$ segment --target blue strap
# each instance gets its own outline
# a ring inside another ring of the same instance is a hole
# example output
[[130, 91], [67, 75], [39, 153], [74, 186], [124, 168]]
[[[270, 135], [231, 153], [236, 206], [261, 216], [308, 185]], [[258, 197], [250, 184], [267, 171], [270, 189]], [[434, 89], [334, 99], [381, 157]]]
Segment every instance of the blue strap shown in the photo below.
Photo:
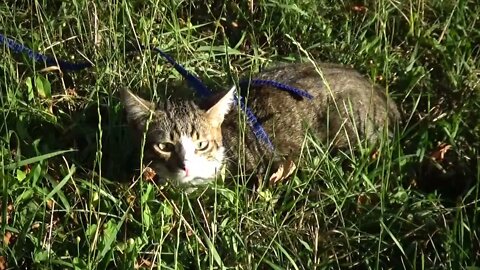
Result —
[[[278, 89], [293, 93], [300, 96], [305, 97], [311, 100], [313, 96], [307, 92], [303, 90], [271, 80], [254, 79], [252, 80], [246, 79], [239, 82], [239, 86], [242, 88], [250, 86], [256, 87], [261, 86], [272, 86]], [[270, 140], [268, 135], [263, 128], [256, 117], [253, 113], [249, 108], [245, 106], [244, 101], [244, 97], [240, 96], [240, 107], [246, 114], [248, 122], [252, 128], [253, 132], [257, 138], [265, 142], [272, 151], [274, 147]], [[236, 104], [237, 103], [237, 99], [235, 99]]]
[[60, 69], [69, 70], [80, 70], [85, 68], [92, 67], [92, 64], [88, 62], [77, 63], [73, 63], [65, 61], [59, 60], [58, 61], [54, 58], [46, 56], [42, 54], [35, 52], [29, 48], [11, 39], [4, 36], [4, 35], [0, 34], [0, 44], [5, 44], [13, 51], [17, 53], [24, 53], [28, 55], [32, 59], [37, 62], [42, 61], [50, 65], [59, 65]]
[[239, 85], [242, 87], [246, 87], [249, 85], [254, 87], [259, 86], [272, 86], [278, 89], [286, 91], [306, 98], [310, 100], [313, 99], [313, 96], [307, 92], [303, 90], [275, 81], [271, 80], [258, 79], [254, 79], [252, 80], [244, 80], [240, 81]]
[[235, 97], [234, 101], [237, 106], [239, 105], [242, 111], [246, 114], [247, 120], [247, 121], [251, 127], [253, 132], [257, 139], [258, 139], [264, 142], [270, 148], [268, 149], [274, 150], [274, 146], [270, 140], [268, 135], [263, 128], [261, 124], [258, 120], [257, 118], [251, 110], [251, 109], [246, 106], [244, 101], [244, 97], [240, 96], [240, 100], [239, 101], [236, 94]]
[[[174, 59], [164, 52], [158, 48], [153, 48], [153, 50], [157, 52], [165, 58], [168, 62], [174, 66], [174, 67], [187, 81], [199, 94], [200, 96], [205, 97], [211, 96], [212, 92], [196, 77], [190, 73], [181, 65], [177, 63]], [[241, 109], [247, 116], [247, 121], [256, 137], [261, 141], [263, 141], [271, 150], [275, 149], [267, 134], [258, 120], [252, 111], [245, 104], [243, 96], [238, 100], [235, 94], [235, 105], [237, 106], [239, 105]]]
[[[6, 44], [14, 53], [26, 53], [33, 61], [42, 61], [49, 65], [58, 65], [60, 69], [69, 70], [79, 70], [93, 66], [90, 62], [74, 63], [55, 59], [39, 53], [35, 52], [29, 48], [15, 41], [0, 34], [0, 44]], [[205, 84], [204, 84], [196, 77], [187, 71], [184, 67], [179, 64], [171, 57], [160, 49], [154, 47], [152, 50], [156, 51], [170, 63], [187, 81], [197, 92], [202, 97], [209, 97], [212, 93]], [[245, 113], [247, 117], [247, 120], [252, 129], [255, 136], [266, 144], [270, 149], [274, 149], [273, 145], [269, 138], [269, 137], [254, 114], [246, 105], [243, 96], [239, 99], [235, 95], [235, 104], [241, 108]], [[249, 85], [254, 86], [258, 86], [267, 85], [305, 97], [309, 99], [314, 97], [307, 92], [294, 87], [270, 80], [253, 79], [255, 80], [242, 80], [239, 86], [244, 87]]]
[[186, 79], [190, 86], [194, 88], [201, 97], [207, 97], [211, 95], [212, 93], [205, 84], [204, 84], [196, 77], [187, 71], [183, 66], [179, 64], [170, 56], [158, 48], [153, 47], [152, 50], [156, 51], [157, 52], [163, 57], [171, 64], [172, 64], [175, 69]]

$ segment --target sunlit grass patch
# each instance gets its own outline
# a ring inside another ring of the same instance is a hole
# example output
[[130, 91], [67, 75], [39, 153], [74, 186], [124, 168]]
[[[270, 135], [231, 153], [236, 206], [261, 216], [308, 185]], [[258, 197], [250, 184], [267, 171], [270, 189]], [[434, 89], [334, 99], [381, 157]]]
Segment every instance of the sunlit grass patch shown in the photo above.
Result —
[[[95, 67], [77, 72], [62, 72], [31, 61], [26, 55], [16, 54], [1, 45], [0, 78], [0, 158], [0, 240], [0, 267], [23, 268], [130, 269], [135, 268], [196, 269], [326, 269], [350, 268], [373, 269], [460, 269], [480, 266], [479, 212], [480, 174], [479, 74], [480, 8], [475, 1], [452, 2], [440, 1], [397, 2], [385, 0], [363, 5], [349, 1], [257, 1], [234, 2], [212, 1], [123, 1], [109, 3], [76, 0], [72, 1], [14, 1], [0, 6], [0, 23], [3, 34], [37, 51], [69, 61], [91, 61]], [[384, 138], [377, 147], [333, 153], [315, 138], [306, 136], [302, 166], [287, 180], [273, 185], [249, 186], [244, 179], [234, 179], [233, 183], [217, 183], [191, 194], [144, 179], [119, 102], [118, 89], [124, 85], [151, 99], [194, 95], [183, 85], [181, 76], [160, 56], [148, 50], [133, 51], [139, 44], [162, 48], [216, 91], [225, 90], [241, 75], [280, 61], [309, 61], [306, 57], [353, 66], [377, 83], [385, 87], [402, 109], [404, 121], [392, 138]]]

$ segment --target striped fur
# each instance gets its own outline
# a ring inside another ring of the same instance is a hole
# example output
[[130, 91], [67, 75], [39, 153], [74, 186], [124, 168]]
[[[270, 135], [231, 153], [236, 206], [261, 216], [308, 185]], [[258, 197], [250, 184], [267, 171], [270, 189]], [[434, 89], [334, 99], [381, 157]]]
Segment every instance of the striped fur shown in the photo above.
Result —
[[[139, 98], [127, 91], [123, 91], [123, 100], [129, 120], [136, 129], [142, 132], [147, 130], [146, 143], [144, 151], [147, 163], [162, 177], [173, 179], [176, 183], [193, 185], [202, 183], [215, 178], [224, 164], [231, 173], [241, 172], [262, 174], [271, 164], [274, 168], [286, 160], [298, 162], [307, 129], [321, 142], [328, 147], [351, 149], [361, 143], [376, 143], [397, 125], [401, 118], [397, 107], [387, 94], [385, 89], [370, 82], [355, 70], [337, 65], [317, 63], [317, 65], [296, 63], [278, 66], [264, 71], [256, 77], [260, 80], [272, 80], [307, 91], [312, 100], [284, 91], [280, 91], [271, 86], [250, 86], [250, 90], [242, 89], [241, 93], [272, 141], [274, 150], [262, 141], [257, 139], [251, 129], [240, 120], [245, 117], [236, 109], [231, 110], [233, 95], [232, 90], [223, 95], [208, 100], [200, 106], [191, 101], [167, 102], [155, 106], [151, 103]], [[168, 152], [160, 151], [158, 145], [166, 142], [170, 144]], [[208, 148], [202, 151], [195, 150], [200, 145], [204, 145], [208, 140]], [[147, 129], [148, 119], [153, 119]]]

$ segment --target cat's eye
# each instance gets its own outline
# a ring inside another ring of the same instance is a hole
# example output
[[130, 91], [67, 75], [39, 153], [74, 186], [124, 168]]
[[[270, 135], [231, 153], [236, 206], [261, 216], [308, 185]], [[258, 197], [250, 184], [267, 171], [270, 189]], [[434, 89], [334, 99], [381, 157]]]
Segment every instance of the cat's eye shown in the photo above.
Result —
[[172, 143], [164, 142], [166, 143], [159, 143], [154, 146], [157, 151], [165, 153], [173, 152], [175, 147], [174, 146]]
[[204, 151], [208, 149], [209, 145], [209, 141], [208, 140], [204, 140], [202, 141], [197, 141], [195, 146], [196, 148], [196, 150], [200, 151]]

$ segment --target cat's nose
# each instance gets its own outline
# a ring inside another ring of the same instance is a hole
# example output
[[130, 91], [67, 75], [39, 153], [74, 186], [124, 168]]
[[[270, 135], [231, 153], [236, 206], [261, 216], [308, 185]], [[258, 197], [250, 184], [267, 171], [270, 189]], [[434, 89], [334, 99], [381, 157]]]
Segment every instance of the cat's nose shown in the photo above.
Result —
[[185, 166], [186, 168], [185, 163], [186, 162], [181, 161], [178, 162], [178, 167], [183, 170], [185, 170]]
[[191, 163], [190, 165], [188, 161], [183, 161], [182, 164], [181, 169], [185, 172], [185, 176], [189, 176], [189, 168], [191, 168]]

